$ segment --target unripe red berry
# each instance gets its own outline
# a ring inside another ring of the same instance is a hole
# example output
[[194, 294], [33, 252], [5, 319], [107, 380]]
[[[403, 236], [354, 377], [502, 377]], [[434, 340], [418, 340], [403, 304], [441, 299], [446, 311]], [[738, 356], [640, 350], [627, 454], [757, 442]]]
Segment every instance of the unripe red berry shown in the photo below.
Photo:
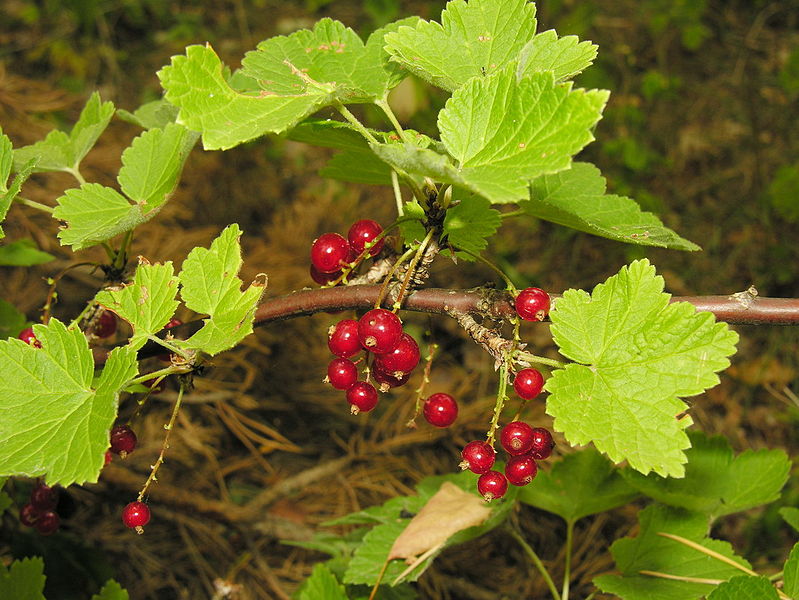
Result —
[[150, 520], [151, 515], [149, 507], [144, 503], [140, 501], [134, 501], [126, 505], [122, 513], [122, 518], [123, 522], [127, 527], [136, 529], [137, 533], [143, 533], [143, 528]]
[[516, 486], [523, 486], [529, 484], [535, 477], [538, 470], [536, 462], [531, 455], [512, 456], [506, 464], [505, 473], [507, 480], [512, 484]]
[[526, 423], [519, 421], [514, 421], [502, 428], [500, 435], [500, 441], [503, 448], [511, 455], [520, 455], [528, 453], [533, 443], [533, 428]]
[[526, 368], [519, 371], [514, 379], [513, 385], [516, 392], [522, 399], [530, 400], [536, 397], [542, 390], [544, 381], [542, 375], [537, 369], [531, 368]]
[[543, 321], [549, 311], [550, 305], [550, 299], [548, 294], [539, 288], [530, 287], [523, 290], [519, 293], [515, 300], [515, 306], [517, 314], [524, 320], [533, 321]]
[[355, 382], [346, 392], [346, 397], [351, 406], [351, 410], [352, 414], [357, 414], [361, 412], [369, 412], [377, 405], [378, 399], [378, 392], [372, 384], [365, 382]]
[[[364, 219], [358, 221], [352, 225], [348, 232], [347, 238], [350, 245], [356, 254], [360, 254], [364, 250], [366, 243], [370, 242], [382, 233], [382, 227], [375, 221], [368, 219]], [[384, 237], [370, 248], [369, 253], [370, 256], [376, 256], [380, 251], [384, 244]]]
[[342, 264], [346, 262], [350, 253], [350, 246], [348, 242], [344, 237], [337, 233], [325, 233], [315, 240], [311, 249], [311, 263], [320, 273], [331, 273], [341, 270]]
[[387, 309], [377, 308], [367, 312], [358, 320], [358, 337], [362, 346], [369, 351], [375, 354], [384, 354], [393, 351], [399, 343], [402, 335], [402, 324], [398, 316]]
[[432, 425], [443, 428], [448, 427], [456, 420], [458, 412], [458, 406], [456, 401], [451, 395], [443, 393], [436, 393], [427, 398], [424, 403], [423, 412], [425, 419]]
[[504, 474], [497, 471], [488, 471], [480, 476], [477, 483], [478, 491], [483, 498], [488, 502], [494, 499], [498, 499], [504, 496], [507, 491], [508, 486], [508, 482]]
[[483, 474], [490, 470], [494, 463], [496, 454], [494, 450], [488, 443], [478, 440], [467, 443], [462, 451], [461, 455], [463, 459], [459, 466], [463, 469], [468, 469], [477, 474]]

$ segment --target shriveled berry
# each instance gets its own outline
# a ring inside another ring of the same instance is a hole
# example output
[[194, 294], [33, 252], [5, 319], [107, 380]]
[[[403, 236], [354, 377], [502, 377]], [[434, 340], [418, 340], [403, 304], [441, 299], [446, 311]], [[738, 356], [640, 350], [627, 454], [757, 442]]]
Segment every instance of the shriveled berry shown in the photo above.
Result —
[[533, 428], [526, 423], [519, 421], [514, 421], [502, 428], [500, 435], [500, 442], [504, 449], [511, 455], [520, 455], [528, 453], [533, 443]]
[[526, 368], [521, 370], [517, 373], [513, 383], [514, 389], [521, 398], [528, 400], [535, 398], [542, 390], [544, 381], [541, 373], [537, 369], [531, 368]]
[[544, 460], [550, 456], [555, 445], [552, 435], [547, 429], [538, 427], [532, 430], [533, 435], [531, 447], [529, 452], [535, 459]]
[[431, 424], [437, 427], [448, 427], [456, 420], [458, 413], [458, 406], [456, 401], [451, 395], [444, 393], [436, 393], [427, 398], [424, 403], [423, 412], [425, 419]]
[[41, 344], [36, 337], [33, 331], [32, 327], [28, 327], [19, 332], [18, 339], [19, 339], [32, 346], [37, 348], [41, 348]]
[[391, 388], [402, 386], [407, 382], [410, 376], [410, 373], [405, 373], [400, 377], [395, 377], [396, 374], [386, 373], [382, 370], [376, 361], [372, 370], [372, 374], [375, 380], [379, 384], [380, 391], [386, 392]]
[[352, 386], [357, 380], [358, 374], [356, 365], [348, 359], [344, 358], [335, 358], [329, 363], [327, 371], [327, 376], [330, 383], [335, 389], [345, 390]]
[[30, 501], [21, 507], [19, 517], [20, 521], [24, 526], [33, 527], [42, 514]]
[[480, 476], [477, 483], [478, 491], [483, 498], [488, 502], [494, 499], [498, 499], [504, 496], [507, 491], [508, 486], [508, 482], [504, 474], [500, 472], [491, 470], [485, 473]]
[[352, 319], [345, 319], [338, 322], [335, 326], [331, 326], [328, 332], [328, 347], [333, 354], [339, 357], [348, 358], [356, 354], [362, 350], [358, 334], [358, 322]]
[[346, 392], [347, 401], [351, 404], [351, 410], [352, 414], [371, 411], [376, 405], [378, 401], [378, 395], [377, 391], [373, 385], [367, 382], [355, 382]]
[[379, 308], [370, 310], [361, 317], [358, 322], [358, 337], [361, 344], [364, 348], [375, 354], [383, 354], [393, 351], [399, 343], [402, 335], [402, 323], [397, 315], [386, 309]]
[[505, 476], [510, 483], [516, 486], [523, 486], [529, 484], [535, 477], [538, 470], [536, 462], [531, 455], [512, 456], [506, 464], [505, 471]]
[[90, 332], [98, 338], [105, 338], [109, 337], [115, 333], [117, 329], [117, 319], [114, 313], [103, 309], [103, 311], [96, 320]]
[[[364, 219], [356, 222], [349, 229], [347, 238], [350, 245], [357, 254], [363, 252], [365, 245], [373, 240], [382, 233], [382, 227], [375, 221], [368, 219]], [[384, 238], [382, 238], [369, 249], [369, 256], [376, 256], [384, 246]]]
[[39, 512], [43, 512], [53, 510], [56, 506], [58, 502], [58, 491], [50, 486], [40, 484], [33, 488], [30, 497], [30, 503], [35, 506]]
[[330, 273], [324, 273], [320, 271], [312, 264], [310, 267], [310, 276], [313, 281], [319, 285], [326, 285], [331, 282], [338, 278], [341, 274], [341, 269]]
[[375, 364], [380, 370], [397, 378], [401, 378], [405, 374], [411, 373], [418, 364], [420, 359], [420, 351], [418, 345], [412, 336], [406, 333], [402, 333], [398, 344], [393, 350], [384, 354], [378, 354], [375, 360]]
[[60, 524], [60, 519], [58, 514], [51, 510], [42, 513], [35, 524], [35, 528], [40, 534], [45, 536], [53, 534], [58, 528]]
[[344, 237], [337, 233], [325, 233], [315, 240], [311, 249], [311, 263], [320, 273], [331, 273], [341, 270], [342, 264], [346, 262], [350, 253], [350, 246], [348, 242]]
[[531, 321], [543, 321], [549, 311], [550, 305], [550, 299], [548, 294], [540, 288], [531, 287], [523, 290], [519, 293], [515, 300], [515, 306], [517, 314], [524, 320]]
[[135, 450], [137, 443], [137, 437], [131, 428], [126, 425], [112, 427], [110, 434], [110, 450], [124, 458], [127, 454], [131, 453]]
[[144, 503], [140, 501], [134, 501], [126, 505], [122, 513], [122, 518], [123, 522], [127, 527], [136, 529], [140, 533], [142, 532], [142, 528], [149, 522], [151, 516], [149, 507]]
[[482, 474], [488, 472], [494, 464], [496, 454], [494, 450], [488, 443], [478, 440], [468, 442], [461, 452], [462, 461], [459, 466], [463, 469], [468, 469], [477, 474]]

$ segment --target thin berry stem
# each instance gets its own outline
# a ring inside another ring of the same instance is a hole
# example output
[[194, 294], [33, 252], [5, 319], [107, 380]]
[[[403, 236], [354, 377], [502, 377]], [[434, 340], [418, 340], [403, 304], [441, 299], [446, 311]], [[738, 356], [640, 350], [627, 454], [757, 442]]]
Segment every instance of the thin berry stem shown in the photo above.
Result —
[[434, 231], [431, 229], [427, 234], [420, 244], [409, 266], [396, 300], [395, 301], [392, 308], [396, 312], [400, 308], [410, 281], [412, 278], [415, 270], [429, 243], [432, 238]]
[[73, 168], [68, 168], [64, 170], [69, 173], [77, 180], [80, 185], [83, 185], [87, 182], [80, 172], [77, 166]]
[[400, 217], [404, 216], [404, 211], [402, 195], [401, 188], [400, 188], [398, 175], [396, 170], [392, 169], [391, 172], [391, 176], [392, 188], [394, 193], [395, 201], [397, 208], [397, 212]]
[[388, 287], [394, 275], [400, 266], [409, 258], [413, 255], [416, 249], [411, 247], [397, 259], [384, 279], [383, 283], [380, 287], [378, 296], [373, 307], [376, 308], [380, 307], [388, 291]]
[[165, 427], [166, 432], [159, 455], [156, 461], [151, 467], [151, 471], [145, 483], [138, 496], [138, 501], [142, 501], [150, 486], [153, 482], [157, 482], [157, 472], [164, 460], [165, 453], [169, 446], [169, 438], [174, 426], [181, 404], [184, 391], [184, 387], [181, 383], [169, 422]]
[[531, 546], [524, 539], [519, 532], [511, 526], [507, 526], [506, 530], [519, 544], [524, 552], [532, 561], [544, 579], [554, 600], [562, 600], [550, 575], [540, 558]]
[[573, 537], [575, 521], [572, 518], [567, 521], [565, 549], [564, 568], [562, 596], [562, 600], [568, 600], [570, 589], [571, 565], [573, 542]]
[[44, 204], [21, 196], [17, 196], [14, 200], [19, 203], [42, 211], [51, 214], [54, 212], [54, 208]]
[[382, 99], [375, 102], [375, 103], [384, 113], [395, 129], [399, 135], [400, 139], [404, 141], [404, 130], [390, 106], [386, 100]]
[[432, 342], [429, 346], [428, 353], [423, 371], [422, 381], [417, 389], [415, 390], [416, 394], [415, 407], [413, 417], [407, 422], [406, 426], [410, 428], [415, 427], [415, 422], [422, 409], [424, 392], [427, 386], [430, 382], [430, 375], [434, 354], [438, 348], [438, 344]]
[[521, 350], [516, 350], [513, 354], [513, 359], [516, 360], [546, 365], [555, 368], [562, 368], [566, 366], [566, 364], [560, 361], [540, 356]]
[[499, 421], [507, 396], [508, 370], [508, 362], [507, 358], [501, 361], [498, 371], [499, 373], [499, 381], [496, 401], [489, 429], [487, 433], [486, 443], [493, 447], [495, 442], [495, 435], [499, 425]]
[[336, 102], [334, 106], [351, 125], [370, 143], [378, 143], [378, 141], [366, 127], [340, 102]]

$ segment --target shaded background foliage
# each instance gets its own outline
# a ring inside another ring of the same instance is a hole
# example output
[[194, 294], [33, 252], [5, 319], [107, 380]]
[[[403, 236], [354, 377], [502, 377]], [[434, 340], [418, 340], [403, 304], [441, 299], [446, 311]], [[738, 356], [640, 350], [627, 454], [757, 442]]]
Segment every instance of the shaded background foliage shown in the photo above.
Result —
[[[413, 335], [441, 343], [430, 390], [451, 392], [462, 401], [462, 416], [450, 431], [406, 430], [414, 392], [395, 392], [374, 416], [352, 420], [341, 396], [320, 383], [329, 357], [324, 343], [326, 328], [340, 317], [322, 314], [260, 329], [237, 350], [220, 356], [181, 414], [167, 462], [151, 497], [154, 519], [143, 537], [125, 532], [117, 513], [137, 491], [158, 451], [173, 389], [160, 396], [137, 427], [142, 446], [127, 461], [109, 466], [97, 485], [69, 489], [74, 512], [59, 534], [46, 540], [24, 532], [5, 516], [0, 539], [1, 556], [44, 553], [50, 597], [81, 598], [112, 574], [137, 598], [211, 598], [217, 577], [241, 584], [240, 598], [285, 598], [324, 555], [283, 545], [283, 540], [306, 539], [320, 522], [407, 492], [422, 476], [455, 470], [459, 447], [485, 430], [495, 382], [490, 360], [449, 322], [408, 314]], [[577, 79], [578, 85], [611, 89], [612, 97], [585, 157], [601, 167], [613, 192], [631, 196], [705, 251], [691, 254], [620, 244], [532, 220], [507, 222], [488, 250], [516, 281], [554, 291], [595, 285], [631, 259], [649, 256], [674, 294], [727, 294], [755, 285], [762, 295], [799, 297], [799, 246], [795, 242], [799, 212], [799, 3], [789, 0], [620, 0], [612, 3], [581, 0], [540, 1], [538, 27], [593, 40], [600, 47], [597, 63]], [[231, 68], [260, 40], [312, 25], [316, 19], [331, 15], [364, 34], [387, 21], [413, 14], [436, 19], [444, 3], [389, 0], [277, 2], [273, 0], [186, 1], [134, 0], [5, 0], [0, 11], [0, 123], [17, 146], [34, 142], [52, 128], [71, 125], [90, 90], [128, 110], [161, 94], [154, 72], [191, 43], [209, 42]], [[343, 231], [360, 216], [390, 223], [394, 204], [388, 190], [326, 181], [315, 175], [328, 153], [283, 139], [263, 139], [223, 153], [196, 151], [190, 156], [180, 188], [160, 216], [138, 230], [133, 253], [179, 263], [193, 245], [206, 244], [227, 222], [239, 222], [244, 230], [245, 278], [267, 271], [271, 296], [309, 285], [307, 256], [311, 240], [324, 231]], [[797, 332], [791, 328], [739, 326], [740, 351], [719, 387], [694, 400], [693, 417], [702, 430], [727, 436], [737, 451], [752, 447], [797, 448]], [[513, 541], [496, 532], [444, 553], [418, 584], [423, 598], [544, 597], [546, 588], [528, 565]], [[44, 280], [75, 260], [103, 260], [95, 248], [74, 256], [57, 245], [54, 221], [16, 205], [4, 225], [10, 241], [28, 236], [58, 259], [35, 269], [0, 268], [2, 295], [35, 320], [48, 291]], [[577, 528], [574, 560], [575, 595], [588, 595], [591, 577], [614, 566], [605, 550], [612, 540], [630, 532], [638, 505], [581, 521]], [[718, 530], [760, 569], [783, 559], [792, 538], [772, 507], [723, 520]], [[392, 100], [400, 118], [431, 134], [444, 96], [410, 79], [396, 91]], [[109, 184], [118, 168], [120, 152], [138, 131], [117, 119], [85, 162], [88, 177]], [[524, 506], [517, 516], [529, 539], [558, 576], [563, 530], [557, 519]], [[98, 272], [72, 270], [60, 283], [56, 316], [74, 316], [102, 281]], [[442, 260], [432, 275], [433, 286], [470, 287], [493, 279], [480, 265], [459, 268]], [[25, 190], [29, 198], [49, 204], [71, 182], [66, 175], [35, 175]], [[522, 335], [543, 354], [553, 351], [547, 326], [526, 325]], [[246, 501], [266, 492], [263, 514], [242, 516], [237, 509]], [[528, 409], [527, 421], [551, 425], [540, 402]], [[790, 481], [784, 503], [799, 501], [797, 485]], [[31, 483], [18, 480], [14, 491], [23, 498]], [[122, 405], [121, 416], [133, 414], [135, 401]]]

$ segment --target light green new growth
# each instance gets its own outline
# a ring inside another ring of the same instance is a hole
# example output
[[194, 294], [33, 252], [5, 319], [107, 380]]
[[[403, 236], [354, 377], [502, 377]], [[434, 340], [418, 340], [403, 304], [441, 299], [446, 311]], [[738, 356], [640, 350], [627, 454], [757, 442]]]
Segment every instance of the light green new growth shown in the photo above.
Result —
[[572, 78], [591, 65], [597, 54], [597, 46], [587, 41], [580, 42], [576, 36], [566, 36], [559, 39], [555, 30], [549, 30], [536, 35], [525, 45], [520, 54], [517, 74], [519, 78], [541, 71], [552, 71], [556, 80], [560, 81]]
[[562, 355], [576, 362], [556, 371], [545, 385], [550, 394], [546, 411], [555, 418], [554, 427], [563, 433], [572, 445], [592, 443], [616, 462], [627, 460], [631, 467], [643, 473], [654, 471], [660, 475], [682, 477], [686, 460], [684, 451], [690, 444], [684, 429], [691, 424], [683, 397], [696, 395], [718, 383], [717, 372], [729, 366], [728, 357], [734, 353], [738, 336], [724, 323], [717, 323], [711, 313], [699, 313], [688, 303], [669, 303], [670, 296], [663, 292], [664, 280], [655, 274], [655, 270], [646, 259], [634, 262], [595, 288], [592, 294], [579, 290], [567, 290], [561, 299], [555, 300], [551, 314], [553, 335]]
[[489, 201], [479, 196], [455, 192], [452, 198], [461, 202], [447, 210], [443, 225], [443, 231], [447, 238], [448, 243], [453, 245], [457, 249], [463, 249], [473, 254], [460, 253], [458, 257], [471, 261], [475, 260], [473, 255], [478, 254], [487, 247], [488, 239], [495, 234], [501, 223], [500, 212], [491, 208]]

